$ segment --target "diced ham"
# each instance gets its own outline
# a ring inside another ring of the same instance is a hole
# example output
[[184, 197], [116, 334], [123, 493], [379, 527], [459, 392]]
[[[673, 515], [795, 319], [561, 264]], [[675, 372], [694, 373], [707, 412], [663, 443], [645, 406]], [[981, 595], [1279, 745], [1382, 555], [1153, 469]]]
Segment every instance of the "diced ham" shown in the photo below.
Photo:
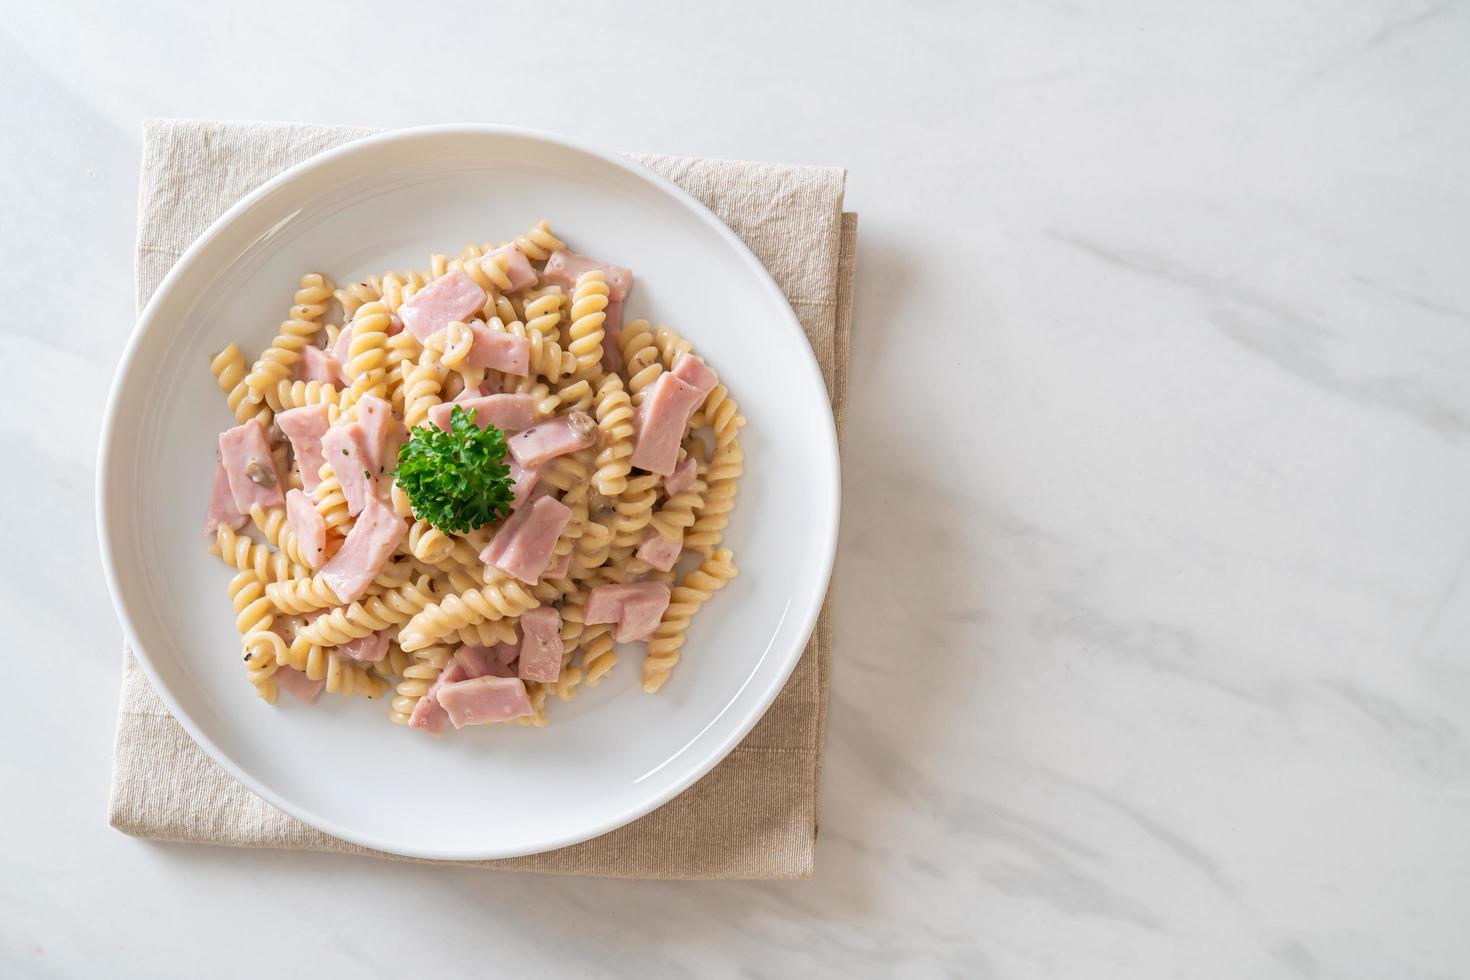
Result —
[[364, 395], [357, 401], [357, 423], [363, 427], [365, 442], [370, 454], [368, 460], [374, 473], [383, 462], [383, 449], [392, 420], [391, 407], [387, 401], [372, 395]]
[[497, 330], [493, 330], [478, 322], [468, 324], [474, 340], [465, 361], [471, 366], [487, 368], [518, 376], [528, 376], [530, 363], [530, 339]]
[[410, 435], [406, 425], [398, 419], [392, 419], [388, 426], [379, 468], [380, 492], [385, 493], [382, 485], [391, 482], [391, 477], [396, 469], [400, 449], [409, 439]]
[[670, 475], [676, 466], [679, 444], [691, 416], [704, 401], [705, 392], [666, 371], [656, 379], [640, 408], [637, 419], [638, 432], [634, 451], [630, 459], [631, 465], [661, 475]]
[[522, 636], [518, 657], [518, 675], [521, 679], [553, 683], [559, 679], [564, 648], [561, 636], [561, 619], [557, 610], [549, 607], [536, 607], [523, 614], [520, 621]]
[[438, 692], [439, 703], [447, 713], [450, 721], [457, 729], [469, 725], [494, 723], [534, 714], [524, 682], [514, 677], [506, 678], [487, 676], [445, 684]]
[[681, 353], [674, 360], [671, 373], [676, 377], [701, 391], [706, 396], [718, 383], [718, 374], [698, 356], [687, 353]]
[[685, 460], [677, 465], [673, 472], [663, 479], [665, 489], [669, 496], [675, 496], [688, 490], [694, 483], [697, 477], [698, 464], [696, 459], [691, 456], [686, 456]]
[[615, 642], [626, 642], [647, 638], [656, 627], [670, 601], [671, 590], [668, 584], [654, 580], [636, 583], [599, 585], [590, 591], [583, 610], [584, 622], [590, 624], [615, 623], [613, 634]]
[[462, 407], [466, 413], [475, 411], [474, 423], [482, 428], [491, 424], [508, 433], [528, 429], [535, 423], [534, 400], [531, 394], [517, 393], [500, 393], [470, 399], [460, 402], [438, 404], [429, 409], [429, 418], [433, 423], [446, 432], [450, 430], [450, 417], [455, 406]]
[[392, 630], [384, 629], [360, 638], [354, 639], [335, 648], [335, 652], [345, 656], [354, 661], [362, 663], [379, 663], [386, 657]]
[[669, 540], [655, 530], [651, 532], [644, 542], [637, 548], [636, 557], [659, 571], [670, 571], [682, 552], [682, 540]]
[[658, 587], [651, 589], [648, 594], [628, 599], [624, 604], [621, 617], [613, 629], [614, 642], [623, 643], [645, 640], [652, 636], [670, 602], [671, 590], [667, 584], [659, 582], [641, 583]]
[[347, 365], [353, 324], [348, 323], [341, 328], [331, 350], [331, 356], [341, 365]]
[[498, 663], [508, 665], [515, 661], [520, 652], [519, 637], [515, 643], [499, 642], [491, 648]]
[[622, 372], [624, 366], [619, 344], [623, 320], [623, 301], [610, 299], [605, 311], [603, 350], [601, 365], [604, 371], [608, 373]]
[[445, 686], [465, 679], [464, 667], [456, 660], [452, 658], [424, 695], [416, 704], [412, 712], [408, 723], [409, 727], [423, 730], [436, 737], [442, 735], [449, 725], [449, 716], [439, 701], [439, 695]]
[[605, 274], [611, 300], [623, 301], [633, 286], [634, 279], [632, 271], [627, 268], [604, 262], [559, 249], [551, 254], [542, 272], [542, 280], [571, 289], [582, 274], [592, 270], [602, 270]]
[[340, 362], [333, 356], [324, 350], [313, 345], [307, 345], [302, 351], [302, 356], [296, 367], [295, 375], [298, 380], [319, 382], [341, 387], [344, 381]]
[[326, 539], [326, 527], [324, 519], [309, 496], [300, 489], [292, 488], [286, 495], [286, 508], [288, 525], [297, 537], [301, 556], [310, 568], [320, 568], [325, 561]]
[[[483, 676], [504, 677], [514, 677], [517, 673], [508, 666], [509, 660], [514, 658], [517, 649], [514, 645], [497, 644], [493, 647], [470, 645], [461, 646], [454, 654], [454, 660], [463, 667], [465, 680]], [[510, 646], [511, 654], [509, 658], [502, 657], [502, 647]]]
[[538, 274], [518, 244], [512, 242], [491, 251], [490, 256], [508, 255], [506, 273], [511, 283], [510, 292], [518, 291], [536, 283]]
[[326, 679], [310, 680], [305, 673], [288, 666], [280, 666], [271, 677], [279, 686], [304, 703], [310, 704], [314, 702], [325, 687]]
[[573, 515], [569, 507], [552, 497], [540, 497], [532, 505], [515, 510], [505, 522], [480, 555], [481, 560], [528, 584], [535, 584], [549, 563], [557, 540]]
[[542, 576], [543, 579], [556, 579], [566, 577], [570, 569], [572, 552], [568, 552], [558, 557], [547, 567]]
[[573, 412], [564, 416], [557, 416], [526, 429], [507, 440], [510, 452], [523, 467], [536, 467], [558, 456], [591, 446], [596, 440], [598, 431], [596, 421], [583, 412]]
[[397, 312], [405, 327], [423, 342], [455, 321], [467, 321], [484, 307], [487, 298], [485, 292], [471, 277], [461, 270], [455, 269], [431, 282], [399, 305]]
[[376, 496], [370, 496], [338, 552], [322, 569], [321, 574], [343, 604], [356, 601], [381, 570], [408, 531], [408, 525], [389, 505]]
[[256, 505], [266, 509], [284, 506], [283, 475], [279, 472], [271, 452], [265, 429], [256, 418], [220, 433], [218, 441], [220, 457], [237, 510], [247, 513]]
[[519, 508], [529, 498], [543, 471], [541, 467], [526, 468], [521, 466], [513, 455], [505, 459], [512, 482], [512, 509]]
[[369, 445], [366, 432], [360, 423], [333, 426], [323, 437], [321, 447], [341, 486], [350, 514], [356, 515], [362, 512], [370, 498], [376, 495], [376, 464], [374, 458], [379, 452]]
[[247, 515], [240, 513], [230, 489], [228, 478], [223, 466], [217, 463], [211, 487], [206, 519], [204, 529], [206, 534], [213, 534], [218, 527], [226, 526], [236, 530], [241, 529], [248, 519]]
[[294, 454], [299, 464], [303, 486], [309, 492], [315, 492], [320, 481], [319, 474], [324, 459], [322, 441], [329, 427], [329, 407], [323, 403], [291, 409], [275, 414], [275, 422], [290, 442]]

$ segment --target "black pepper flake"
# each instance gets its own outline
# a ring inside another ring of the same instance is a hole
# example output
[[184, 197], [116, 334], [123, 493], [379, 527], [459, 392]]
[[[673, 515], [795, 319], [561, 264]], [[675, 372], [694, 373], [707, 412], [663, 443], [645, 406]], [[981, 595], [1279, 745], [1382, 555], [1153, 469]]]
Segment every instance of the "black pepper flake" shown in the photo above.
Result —
[[363, 472], [365, 479], [371, 480], [372, 476], [371, 472], [365, 468]]
[[345, 448], [341, 451], [344, 456], [349, 455], [349, 449]]

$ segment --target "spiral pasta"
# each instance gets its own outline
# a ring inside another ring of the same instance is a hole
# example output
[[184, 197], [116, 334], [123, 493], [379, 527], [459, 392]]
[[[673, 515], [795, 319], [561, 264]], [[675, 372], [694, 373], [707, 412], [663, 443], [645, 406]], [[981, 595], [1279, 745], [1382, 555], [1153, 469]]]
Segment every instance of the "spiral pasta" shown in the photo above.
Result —
[[324, 462], [319, 471], [319, 483], [314, 495], [314, 503], [318, 512], [323, 518], [328, 531], [329, 540], [328, 553], [333, 550], [333, 538], [344, 537], [352, 522], [352, 518], [345, 495], [330, 462]]
[[402, 625], [433, 601], [432, 585], [428, 576], [421, 576], [418, 580], [333, 610], [321, 616], [300, 630], [298, 635], [310, 643], [324, 647], [337, 646], [390, 627]]
[[441, 644], [424, 648], [412, 654], [412, 663], [402, 672], [402, 678], [395, 688], [395, 696], [391, 703], [390, 718], [396, 724], [406, 724], [419, 700], [424, 696], [452, 657], [454, 646]]
[[630, 460], [634, 447], [634, 415], [632, 405], [621, 379], [616, 373], [605, 376], [598, 389], [595, 410], [601, 446], [596, 459], [597, 470], [593, 480], [598, 492], [609, 497], [619, 496], [627, 487], [631, 465]]
[[714, 592], [722, 588], [738, 574], [729, 549], [719, 549], [703, 560], [699, 567], [690, 573], [674, 588], [671, 601], [648, 644], [648, 651], [642, 664], [642, 684], [646, 693], [656, 693], [666, 682], [670, 673], [680, 658], [680, 653], [692, 618], [711, 597]]
[[435, 336], [425, 346], [419, 357], [416, 367], [408, 374], [404, 387], [404, 422], [411, 430], [428, 422], [429, 409], [443, 401], [441, 396], [446, 372], [442, 365], [442, 344]]
[[271, 551], [269, 547], [256, 543], [246, 536], [238, 534], [230, 527], [222, 525], [216, 529], [216, 537], [208, 550], [219, 557], [229, 566], [238, 570], [251, 570], [264, 583], [279, 582], [310, 575], [310, 569], [289, 561], [285, 555]]
[[614, 534], [614, 545], [628, 547], [637, 545], [642, 539], [644, 531], [649, 525], [658, 496], [659, 477], [652, 474], [640, 474], [629, 479], [627, 486], [615, 503]]
[[692, 484], [685, 490], [669, 498], [651, 515], [650, 524], [657, 533], [667, 540], [682, 543], [687, 529], [695, 523], [695, 511], [702, 506], [706, 485], [702, 478], [696, 477]]
[[543, 219], [525, 233], [517, 236], [514, 240], [531, 262], [541, 262], [549, 258], [551, 252], [564, 249], [566, 245], [551, 232], [547, 220]]
[[360, 306], [352, 322], [352, 332], [348, 347], [347, 363], [342, 367], [349, 386], [343, 393], [341, 407], [344, 412], [350, 410], [360, 398], [370, 394], [383, 399], [387, 393], [387, 330], [390, 324], [388, 310], [382, 302], [374, 301]]
[[619, 345], [627, 376], [627, 389], [633, 406], [641, 405], [647, 389], [663, 372], [664, 368], [648, 322], [640, 319], [625, 325], [619, 338]]
[[333, 284], [319, 273], [302, 276], [288, 319], [281, 324], [279, 332], [268, 348], [262, 353], [246, 379], [252, 398], [264, 401], [267, 389], [288, 378], [301, 358], [303, 349], [309, 344], [320, 329], [319, 321], [326, 311], [333, 294]]
[[577, 362], [574, 378], [594, 380], [600, 375], [603, 350], [604, 326], [610, 293], [605, 273], [600, 270], [589, 270], [578, 277], [572, 295], [568, 333], [570, 339], [568, 347]]
[[361, 281], [336, 289], [334, 295], [342, 309], [343, 316], [349, 320], [354, 316], [358, 308], [367, 303], [382, 299], [382, 281], [375, 277], [370, 277]]
[[412, 618], [401, 630], [398, 638], [401, 646], [408, 652], [420, 649], [461, 628], [484, 620], [514, 617], [537, 605], [537, 600], [520, 582], [499, 575], [495, 581], [478, 588], [447, 596], [440, 602], [431, 604]]
[[252, 507], [250, 515], [255, 526], [259, 529], [271, 546], [275, 547], [292, 563], [302, 566], [319, 567], [324, 557], [323, 555], [308, 556], [303, 553], [301, 542], [288, 523], [285, 508], [275, 507], [267, 510], [257, 505]]
[[334, 385], [320, 381], [290, 380], [283, 380], [266, 390], [266, 402], [274, 411], [283, 411], [318, 404], [328, 404], [328, 422], [335, 422], [339, 411], [340, 392]]
[[220, 389], [226, 393], [227, 405], [238, 423], [242, 424], [252, 419], [258, 419], [262, 425], [269, 425], [273, 416], [272, 410], [259, 399], [253, 396], [246, 381], [245, 359], [238, 346], [233, 342], [212, 357], [210, 367]]
[[273, 583], [265, 588], [271, 602], [281, 613], [292, 614], [305, 613], [340, 604], [341, 600], [320, 572], [308, 577]]

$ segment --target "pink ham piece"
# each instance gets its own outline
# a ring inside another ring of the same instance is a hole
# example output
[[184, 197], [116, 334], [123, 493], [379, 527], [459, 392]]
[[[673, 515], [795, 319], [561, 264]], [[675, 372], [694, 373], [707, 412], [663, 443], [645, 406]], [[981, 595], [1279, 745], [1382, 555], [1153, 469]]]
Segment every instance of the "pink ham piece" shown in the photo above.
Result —
[[374, 458], [377, 454], [370, 446], [363, 426], [357, 422], [333, 427], [323, 437], [321, 447], [341, 486], [350, 514], [356, 515], [363, 511], [369, 499], [376, 495], [376, 464]]
[[326, 685], [325, 677], [319, 680], [310, 680], [306, 674], [288, 666], [284, 666], [277, 669], [272, 678], [282, 688], [304, 703], [311, 704], [316, 700]]
[[542, 576], [543, 580], [565, 578], [570, 569], [572, 552], [568, 552], [558, 557], [547, 567]]
[[343, 604], [356, 601], [381, 570], [407, 533], [408, 525], [389, 505], [377, 497], [371, 496], [339, 550], [320, 573]]
[[487, 676], [445, 684], [438, 692], [438, 701], [447, 713], [450, 721], [457, 729], [466, 725], [489, 724], [534, 714], [524, 682], [514, 677], [507, 678]]
[[483, 289], [468, 275], [456, 268], [428, 284], [400, 305], [397, 312], [405, 327], [422, 342], [456, 321], [467, 321], [484, 307], [487, 298]]
[[474, 340], [466, 359], [469, 366], [487, 368], [518, 376], [528, 376], [530, 361], [530, 340], [501, 331], [493, 330], [478, 322], [468, 324]]
[[534, 400], [531, 394], [514, 394], [500, 393], [473, 398], [460, 402], [438, 404], [429, 409], [429, 418], [433, 423], [446, 432], [450, 430], [450, 417], [455, 406], [460, 406], [466, 412], [475, 411], [474, 423], [482, 429], [491, 424], [503, 431], [512, 432], [528, 429], [535, 423]]
[[367, 459], [368, 467], [376, 476], [384, 466], [384, 449], [387, 442], [389, 431], [394, 421], [389, 403], [382, 399], [371, 395], [365, 395], [357, 401], [357, 422], [363, 429], [365, 444], [369, 454]]
[[528, 428], [507, 440], [510, 452], [523, 467], [531, 468], [539, 466], [556, 457], [591, 446], [596, 440], [598, 431], [596, 422], [584, 412], [573, 412], [567, 415], [555, 417]]
[[340, 330], [331, 350], [331, 357], [341, 365], [345, 365], [348, 360], [350, 341], [352, 329], [352, 324], [348, 323]]
[[665, 489], [669, 496], [675, 496], [688, 490], [694, 483], [697, 477], [698, 467], [697, 460], [691, 456], [686, 456], [685, 460], [677, 465], [673, 472], [664, 478], [663, 482]]
[[529, 468], [523, 467], [511, 456], [505, 459], [512, 482], [512, 509], [519, 508], [529, 498], [543, 471], [540, 467]]
[[335, 648], [336, 652], [358, 663], [379, 663], [387, 656], [391, 630], [385, 629], [350, 641]]
[[527, 584], [535, 584], [549, 563], [558, 538], [571, 518], [572, 512], [566, 505], [552, 497], [540, 497], [530, 506], [518, 509], [504, 523], [480, 555], [482, 561]]
[[225, 526], [238, 530], [247, 522], [248, 516], [239, 512], [230, 489], [227, 475], [222, 465], [217, 463], [212, 482], [204, 530], [206, 534], [214, 534], [218, 527]]
[[606, 318], [603, 324], [604, 333], [603, 350], [601, 365], [606, 373], [622, 372], [624, 366], [620, 351], [619, 342], [623, 320], [623, 301], [611, 299], [605, 309]]
[[658, 589], [649, 591], [647, 595], [631, 598], [624, 604], [622, 615], [613, 629], [613, 639], [619, 643], [642, 641], [652, 636], [670, 602], [671, 596], [671, 587], [664, 583], [655, 582], [642, 584], [657, 585]]
[[512, 643], [502, 642], [496, 644], [491, 649], [496, 660], [502, 665], [508, 665], [515, 661], [519, 654], [520, 646], [518, 637], [516, 642]]
[[309, 567], [316, 569], [321, 568], [325, 560], [326, 536], [326, 527], [324, 519], [309, 496], [300, 489], [292, 488], [286, 495], [287, 523], [298, 539], [301, 556]]
[[506, 272], [511, 284], [510, 292], [515, 292], [535, 284], [537, 280], [536, 271], [523, 251], [518, 244], [512, 242], [491, 251], [490, 256], [508, 255]]
[[706, 397], [718, 383], [718, 374], [697, 356], [687, 353], [681, 353], [674, 360], [672, 370], [673, 376], [700, 390]]
[[661, 475], [671, 475], [676, 465], [679, 444], [691, 416], [704, 401], [706, 392], [667, 372], [657, 378], [640, 408], [636, 443], [630, 461], [633, 466]]
[[587, 271], [600, 270], [605, 273], [611, 300], [624, 301], [635, 282], [631, 269], [604, 262], [559, 249], [551, 254], [542, 272], [542, 281], [560, 285], [571, 291], [580, 276]]
[[454, 653], [454, 660], [463, 668], [465, 680], [482, 676], [513, 677], [516, 673], [497, 658], [498, 647], [463, 645]]
[[324, 461], [322, 441], [329, 428], [329, 407], [323, 403], [286, 410], [275, 415], [275, 422], [288, 439], [299, 465], [303, 485], [307, 492], [315, 492], [320, 481], [319, 472]]
[[252, 419], [245, 423], [227, 430], [219, 435], [218, 440], [220, 457], [237, 510], [247, 513], [256, 505], [266, 509], [284, 506], [283, 479], [272, 456], [264, 428], [258, 420]]
[[671, 541], [656, 531], [652, 531], [636, 552], [636, 557], [654, 568], [665, 572], [671, 570], [682, 551], [682, 541]]
[[561, 619], [557, 610], [549, 607], [536, 607], [523, 614], [520, 621], [522, 636], [518, 657], [518, 676], [524, 680], [553, 683], [559, 680], [564, 647], [561, 635]]
[[314, 381], [341, 387], [344, 381], [340, 362], [332, 355], [320, 348], [308, 344], [302, 351], [302, 357], [296, 366], [295, 376], [297, 380]]
[[445, 686], [465, 679], [464, 667], [456, 660], [452, 658], [424, 695], [416, 704], [410, 716], [408, 724], [410, 728], [420, 729], [436, 737], [441, 736], [448, 727], [449, 717], [439, 700], [439, 695]]
[[648, 638], [656, 627], [669, 603], [671, 595], [670, 585], [662, 582], [648, 581], [635, 583], [599, 585], [590, 591], [583, 611], [585, 624], [614, 623], [613, 637], [616, 642], [629, 642]]

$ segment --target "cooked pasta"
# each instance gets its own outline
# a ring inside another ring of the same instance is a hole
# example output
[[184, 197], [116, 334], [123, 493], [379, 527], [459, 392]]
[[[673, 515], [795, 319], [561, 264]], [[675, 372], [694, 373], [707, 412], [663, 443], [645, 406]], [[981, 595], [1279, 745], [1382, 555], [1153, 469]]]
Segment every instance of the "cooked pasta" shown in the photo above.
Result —
[[[301, 277], [290, 313], [251, 367], [235, 343], [212, 356], [209, 363], [235, 426], [221, 435], [209, 511], [210, 549], [235, 571], [228, 584], [247, 678], [262, 699], [276, 705], [283, 691], [309, 704], [321, 691], [375, 697], [391, 689], [390, 718], [396, 723], [440, 735], [448, 726], [503, 721], [538, 728], [548, 723], [548, 699], [569, 700], [616, 669], [626, 643], [647, 642], [641, 685], [650, 693], [667, 683], [697, 611], [737, 573], [724, 539], [745, 462], [738, 433], [745, 421], [728, 389], [676, 330], [635, 318], [614, 334], [607, 319], [633, 286], [630, 270], [572, 254], [543, 220], [508, 242], [466, 245], [457, 255], [432, 253], [427, 269], [357, 276], [338, 289], [320, 273]], [[682, 555], [698, 556], [698, 566], [679, 578], [674, 568]], [[463, 401], [474, 414], [471, 426], [446, 403]], [[340, 329], [324, 321], [338, 307], [346, 324]], [[414, 470], [418, 457], [446, 461]]]
[[302, 277], [288, 319], [281, 324], [278, 334], [256, 363], [246, 381], [253, 398], [264, 400], [268, 389], [287, 379], [302, 356], [302, 352], [321, 328], [320, 319], [325, 313], [334, 288], [331, 282], [319, 274], [312, 273]]

